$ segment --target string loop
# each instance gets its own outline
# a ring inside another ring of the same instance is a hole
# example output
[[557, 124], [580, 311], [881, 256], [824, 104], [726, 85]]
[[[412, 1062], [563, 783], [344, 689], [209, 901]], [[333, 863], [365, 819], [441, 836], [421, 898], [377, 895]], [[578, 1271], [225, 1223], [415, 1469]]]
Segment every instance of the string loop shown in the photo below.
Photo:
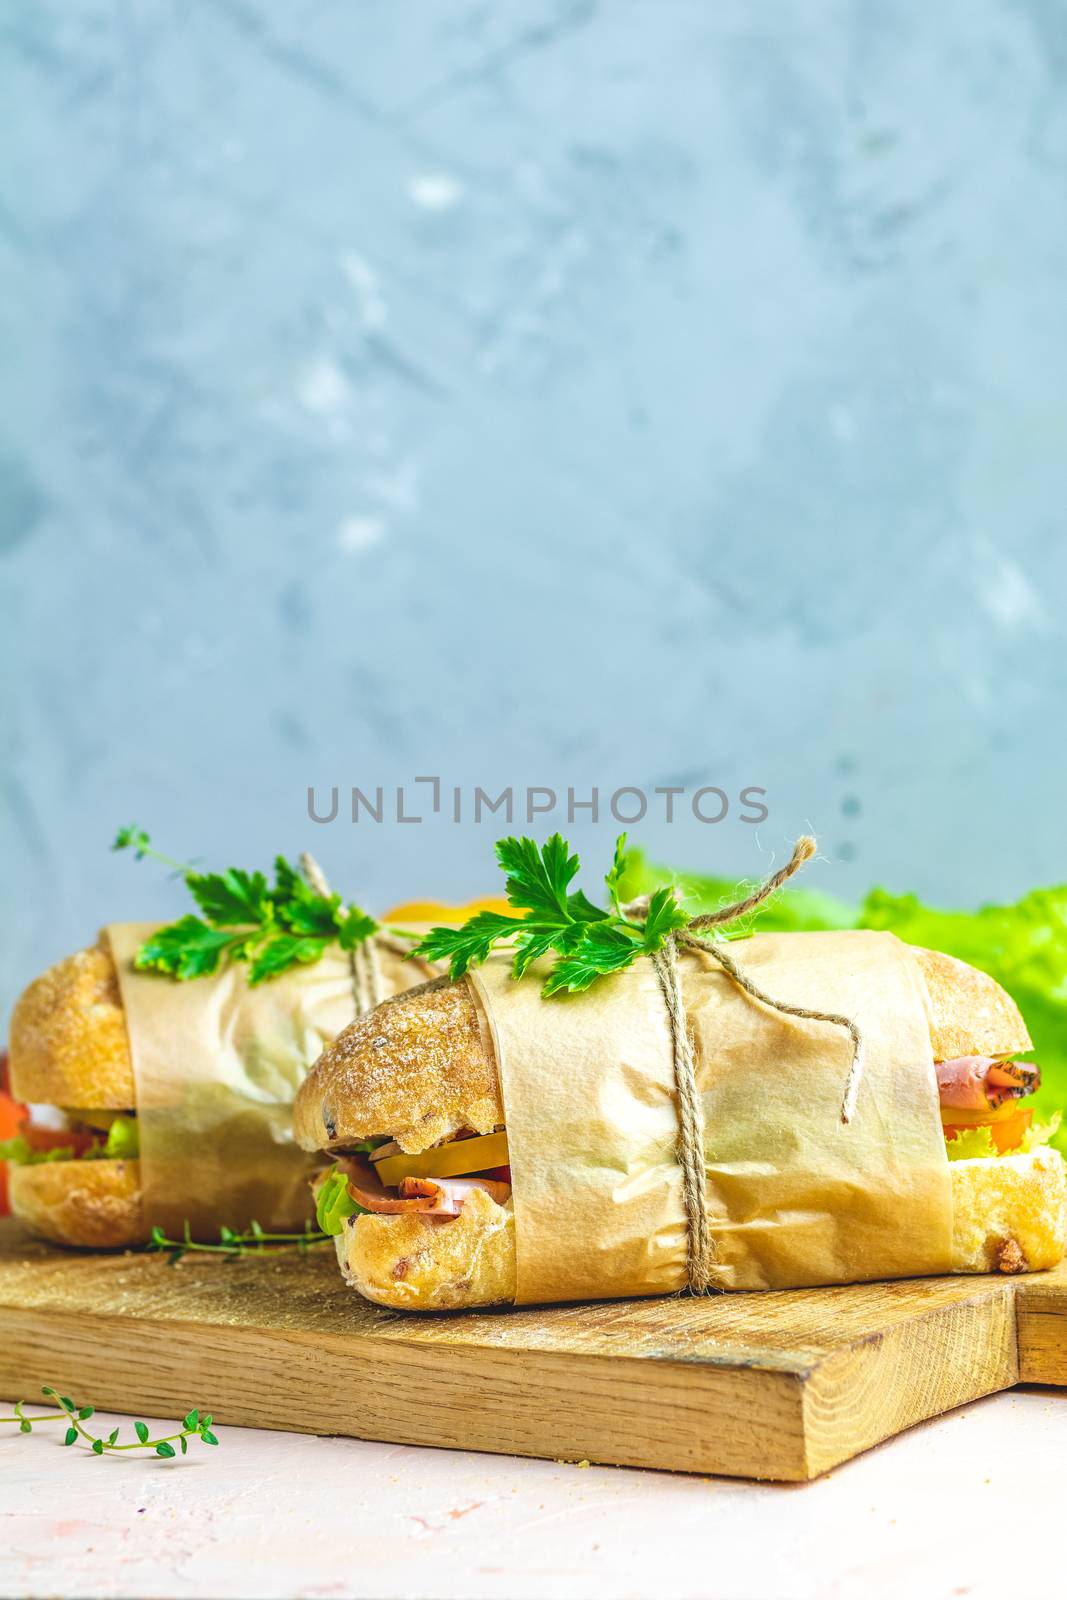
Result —
[[[831, 1024], [847, 1031], [852, 1041], [852, 1056], [844, 1086], [840, 1114], [842, 1123], [849, 1124], [854, 1112], [864, 1061], [864, 1037], [855, 1021], [841, 1014], [803, 1007], [775, 999], [755, 984], [727, 952], [726, 943], [714, 930], [735, 922], [769, 898], [816, 853], [816, 840], [804, 835], [796, 843], [790, 860], [744, 898], [714, 912], [693, 918], [684, 929], [674, 932], [652, 959], [670, 1021], [679, 1112], [678, 1154], [688, 1223], [687, 1282], [692, 1292], [703, 1293], [710, 1287], [713, 1249], [707, 1210], [703, 1115], [692, 1042], [685, 1013], [678, 968], [678, 950], [687, 949], [713, 958], [739, 988], [757, 1002], [786, 1015]], [[648, 900], [646, 896], [624, 908], [628, 916], [647, 914]]]

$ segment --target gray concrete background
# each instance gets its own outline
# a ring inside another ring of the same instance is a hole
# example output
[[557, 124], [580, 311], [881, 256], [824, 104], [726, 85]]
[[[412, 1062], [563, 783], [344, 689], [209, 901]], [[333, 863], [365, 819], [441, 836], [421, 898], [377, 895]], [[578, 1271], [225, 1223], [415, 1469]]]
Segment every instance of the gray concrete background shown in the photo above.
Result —
[[[305, 815], [306, 785], [391, 783], [431, 771], [462, 785], [761, 784], [769, 790], [769, 823], [637, 828], [651, 850], [682, 865], [753, 874], [804, 825], [818, 830], [826, 857], [811, 879], [848, 896], [877, 881], [965, 904], [1064, 878], [1064, 508], [1067, 503], [1067, 10], [1059, 0], [948, 0], [937, 7], [819, 0], [512, 1], [496, 6], [452, 0], [7, 0], [0, 10], [0, 564], [4, 585], [2, 998], [108, 918], [173, 913], [184, 898], [157, 870], [107, 853], [115, 824], [136, 817], [174, 854], [252, 865], [311, 844], [339, 883], [374, 905], [422, 891], [455, 897], [494, 888], [488, 825], [314, 828]], [[601, 870], [612, 824], [573, 831]]]

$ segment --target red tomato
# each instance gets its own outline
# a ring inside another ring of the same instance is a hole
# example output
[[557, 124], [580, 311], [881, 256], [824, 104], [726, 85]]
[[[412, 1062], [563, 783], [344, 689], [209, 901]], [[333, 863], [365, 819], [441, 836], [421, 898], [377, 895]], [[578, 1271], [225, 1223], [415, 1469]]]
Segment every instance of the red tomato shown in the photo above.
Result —
[[[19, 1130], [20, 1124], [26, 1115], [26, 1108], [14, 1101], [6, 1089], [7, 1079], [7, 1052], [0, 1054], [0, 1141], [14, 1137]], [[9, 1214], [7, 1190], [7, 1170], [6, 1163], [0, 1162], [0, 1216]]]
[[70, 1149], [76, 1158], [100, 1141], [93, 1133], [40, 1127], [24, 1119], [20, 1125], [19, 1130], [33, 1151], [43, 1153], [59, 1149]]

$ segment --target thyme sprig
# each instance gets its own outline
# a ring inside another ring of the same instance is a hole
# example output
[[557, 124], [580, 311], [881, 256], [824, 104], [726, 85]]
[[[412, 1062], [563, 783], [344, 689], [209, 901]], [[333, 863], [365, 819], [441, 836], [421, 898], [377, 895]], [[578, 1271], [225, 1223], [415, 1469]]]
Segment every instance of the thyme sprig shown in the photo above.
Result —
[[15, 1403], [15, 1416], [0, 1417], [0, 1423], [17, 1423], [21, 1434], [30, 1434], [35, 1424], [66, 1420], [67, 1424], [63, 1445], [72, 1446], [80, 1440], [95, 1456], [148, 1449], [160, 1458], [168, 1459], [177, 1457], [176, 1443], [183, 1457], [187, 1452], [189, 1439], [195, 1437], [213, 1447], [220, 1443], [212, 1430], [212, 1415], [194, 1408], [187, 1412], [178, 1431], [159, 1438], [152, 1438], [147, 1424], [139, 1420], [134, 1423], [135, 1441], [119, 1443], [121, 1429], [116, 1426], [106, 1438], [90, 1432], [84, 1425], [96, 1412], [93, 1405], [78, 1405], [51, 1385], [42, 1385], [42, 1393], [57, 1409], [28, 1416], [24, 1407], [31, 1402], [20, 1400]]
[[248, 1256], [278, 1255], [297, 1251], [302, 1254], [319, 1245], [332, 1242], [330, 1235], [316, 1230], [309, 1221], [302, 1233], [273, 1233], [264, 1230], [254, 1219], [247, 1230], [238, 1231], [224, 1225], [220, 1229], [218, 1244], [193, 1240], [189, 1221], [184, 1222], [181, 1240], [169, 1238], [161, 1226], [153, 1226], [148, 1250], [167, 1253], [169, 1264], [174, 1265], [188, 1253], [207, 1253], [231, 1261]]

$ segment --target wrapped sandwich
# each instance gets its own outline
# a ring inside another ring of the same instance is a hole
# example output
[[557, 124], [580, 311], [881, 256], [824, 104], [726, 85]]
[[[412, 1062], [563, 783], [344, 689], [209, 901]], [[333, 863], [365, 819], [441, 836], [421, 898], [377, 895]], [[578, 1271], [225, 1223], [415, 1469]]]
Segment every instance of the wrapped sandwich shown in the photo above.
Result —
[[[125, 924], [104, 929], [97, 944], [65, 958], [33, 981], [16, 1002], [10, 1026], [9, 1067], [11, 1093], [29, 1109], [16, 1138], [5, 1146], [11, 1212], [35, 1231], [59, 1244], [110, 1249], [149, 1241], [153, 1225], [180, 1237], [188, 1222], [193, 1239], [214, 1239], [222, 1226], [245, 1227], [253, 1217], [272, 1232], [300, 1229], [310, 1214], [305, 1186], [313, 1165], [293, 1145], [288, 1131], [293, 1097], [308, 1067], [355, 1013], [348, 959], [334, 952], [261, 988], [249, 988], [245, 970], [232, 967], [188, 985], [168, 984], [135, 968], [136, 952], [156, 931], [151, 925]], [[386, 993], [398, 993], [422, 973], [388, 950], [384, 955]]]
[[[1061, 1260], [1067, 1233], [1067, 1186], [1061, 1155], [1041, 1142], [1028, 1103], [1040, 1080], [1037, 1066], [1015, 1059], [1032, 1048], [1025, 1024], [1011, 997], [989, 976], [951, 957], [869, 931], [759, 935], [715, 946], [679, 914], [656, 947], [648, 928], [666, 916], [664, 901], [630, 918], [631, 959], [609, 938], [606, 913], [596, 938], [617, 962], [586, 987], [568, 990], [545, 969], [546, 945], [524, 918], [502, 956], [487, 937], [464, 974], [424, 984], [355, 1021], [325, 1050], [296, 1097], [295, 1131], [302, 1148], [331, 1156], [334, 1168], [316, 1179], [320, 1225], [334, 1233], [342, 1271], [353, 1288], [380, 1304], [411, 1310], [667, 1293], [683, 1288], [758, 1289], [940, 1273], [1037, 1271]], [[561, 935], [569, 974], [585, 936]], [[535, 897], [511, 879], [508, 892], [521, 910]], [[439, 955], [458, 948], [452, 936], [428, 944]]]
[[[65, 1245], [109, 1249], [146, 1242], [157, 1227], [171, 1237], [215, 1240], [223, 1227], [240, 1230], [255, 1220], [267, 1232], [299, 1232], [311, 1218], [307, 1179], [316, 1166], [292, 1141], [292, 1100], [310, 1064], [359, 1011], [420, 981], [434, 967], [407, 960], [411, 941], [397, 940], [359, 909], [342, 905], [307, 857], [301, 874], [279, 859], [272, 888], [260, 873], [185, 874], [202, 912], [161, 929], [150, 924], [112, 924], [94, 945], [64, 959], [30, 983], [13, 1008], [9, 1047], [10, 1092], [29, 1109], [17, 1135], [0, 1147], [9, 1164], [9, 1202], [14, 1214], [43, 1236]], [[142, 853], [150, 853], [146, 836], [138, 835]]]

